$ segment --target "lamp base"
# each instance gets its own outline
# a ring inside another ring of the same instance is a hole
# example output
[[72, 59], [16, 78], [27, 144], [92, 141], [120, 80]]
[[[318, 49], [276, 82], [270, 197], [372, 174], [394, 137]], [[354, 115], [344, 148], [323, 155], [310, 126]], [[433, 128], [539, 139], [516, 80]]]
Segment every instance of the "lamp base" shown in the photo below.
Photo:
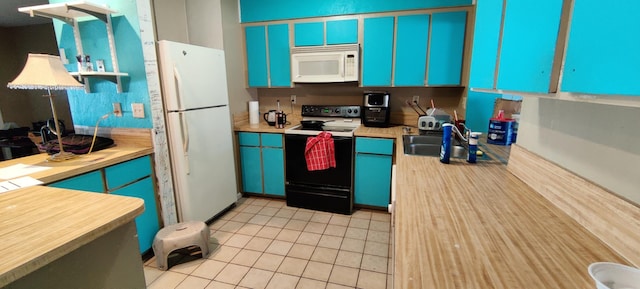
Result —
[[48, 161], [58, 162], [67, 160], [72, 159], [78, 156], [70, 152], [60, 152], [50, 156], [47, 160]]

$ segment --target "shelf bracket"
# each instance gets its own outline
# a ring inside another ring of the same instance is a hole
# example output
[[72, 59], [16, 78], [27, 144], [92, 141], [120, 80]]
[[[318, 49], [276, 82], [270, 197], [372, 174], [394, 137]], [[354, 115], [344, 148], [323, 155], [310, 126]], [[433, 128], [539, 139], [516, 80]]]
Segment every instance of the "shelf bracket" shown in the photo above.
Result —
[[73, 18], [68, 17], [64, 17], [57, 15], [47, 13], [33, 10], [31, 10], [29, 14], [30, 14], [30, 17], [38, 16], [43, 17], [55, 19], [57, 19], [66, 23], [72, 26], [74, 26], [75, 23]]
[[68, 11], [69, 10], [73, 10], [85, 13], [86, 14], [93, 16], [98, 19], [104, 22], [105, 23], [107, 23], [107, 14], [102, 13], [98, 13], [90, 10], [79, 8], [74, 6], [70, 6], [66, 5]]

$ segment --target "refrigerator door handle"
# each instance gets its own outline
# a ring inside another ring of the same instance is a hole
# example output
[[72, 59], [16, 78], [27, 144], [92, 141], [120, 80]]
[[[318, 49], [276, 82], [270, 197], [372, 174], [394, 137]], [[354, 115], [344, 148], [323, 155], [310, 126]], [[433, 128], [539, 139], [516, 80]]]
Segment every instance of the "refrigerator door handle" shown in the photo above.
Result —
[[180, 74], [179, 71], [175, 65], [173, 68], [173, 72], [176, 90], [176, 103], [177, 101], [178, 110], [183, 110], [182, 99], [181, 86], [182, 88], [182, 79]]
[[184, 112], [180, 112], [179, 115], [180, 115], [181, 129], [181, 133], [183, 148], [183, 154], [185, 162], [186, 174], [188, 175], [190, 174], [189, 153], [189, 134], [188, 125], [185, 119], [185, 117]]

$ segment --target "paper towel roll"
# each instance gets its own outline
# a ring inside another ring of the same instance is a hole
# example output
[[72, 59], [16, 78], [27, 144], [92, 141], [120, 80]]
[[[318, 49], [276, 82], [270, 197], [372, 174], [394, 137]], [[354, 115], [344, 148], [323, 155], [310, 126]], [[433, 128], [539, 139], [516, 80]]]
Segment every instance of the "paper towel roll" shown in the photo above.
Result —
[[259, 122], [259, 102], [257, 101], [250, 101], [249, 104], [249, 118], [250, 124], [258, 124]]

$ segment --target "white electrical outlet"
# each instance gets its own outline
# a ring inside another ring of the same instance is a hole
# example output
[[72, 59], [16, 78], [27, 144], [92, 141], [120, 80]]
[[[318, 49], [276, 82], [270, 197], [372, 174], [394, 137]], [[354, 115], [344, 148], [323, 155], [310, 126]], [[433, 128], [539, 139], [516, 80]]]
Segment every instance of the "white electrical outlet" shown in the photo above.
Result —
[[290, 98], [292, 104], [296, 104], [296, 95], [291, 95]]
[[414, 95], [412, 101], [414, 102], [412, 103], [418, 104], [419, 102], [419, 95]]
[[122, 114], [121, 103], [117, 102], [115, 102], [111, 105], [113, 105], [113, 114], [118, 117], [122, 117]]
[[135, 118], [143, 118], [145, 117], [144, 112], [144, 107], [143, 103], [132, 103], [131, 106], [132, 106], [133, 116]]

